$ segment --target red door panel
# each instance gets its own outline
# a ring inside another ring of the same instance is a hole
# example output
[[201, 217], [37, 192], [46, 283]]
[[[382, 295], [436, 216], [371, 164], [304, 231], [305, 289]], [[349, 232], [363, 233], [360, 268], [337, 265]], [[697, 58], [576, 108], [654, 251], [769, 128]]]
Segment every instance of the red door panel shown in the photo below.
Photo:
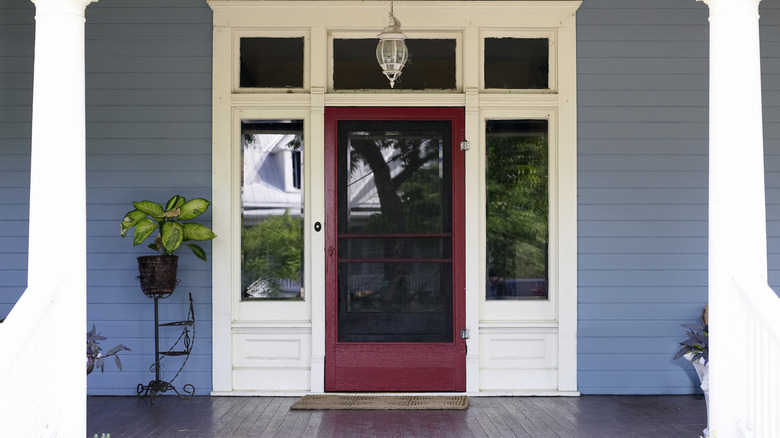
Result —
[[464, 135], [463, 108], [327, 108], [325, 113], [326, 231], [326, 391], [465, 391], [465, 342], [459, 334], [465, 323], [463, 192], [464, 157], [458, 146]]

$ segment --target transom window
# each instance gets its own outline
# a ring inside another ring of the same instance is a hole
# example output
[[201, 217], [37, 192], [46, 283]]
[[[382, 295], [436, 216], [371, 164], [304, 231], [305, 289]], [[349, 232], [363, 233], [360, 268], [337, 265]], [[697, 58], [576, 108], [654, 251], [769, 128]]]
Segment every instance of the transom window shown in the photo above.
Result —
[[300, 37], [289, 38], [269, 37], [246, 37], [240, 39], [240, 76], [239, 83], [241, 88], [302, 88], [304, 83], [304, 39]]
[[484, 88], [489, 89], [549, 89], [549, 40], [545, 38], [522, 38], [492, 37], [484, 39]]
[[[446, 39], [408, 38], [405, 42], [409, 51], [409, 59], [394, 87], [400, 90], [454, 90], [456, 86], [456, 39]], [[333, 40], [333, 86], [334, 90], [390, 89], [389, 83], [377, 63], [375, 56], [378, 39], [345, 39], [339, 38]]]

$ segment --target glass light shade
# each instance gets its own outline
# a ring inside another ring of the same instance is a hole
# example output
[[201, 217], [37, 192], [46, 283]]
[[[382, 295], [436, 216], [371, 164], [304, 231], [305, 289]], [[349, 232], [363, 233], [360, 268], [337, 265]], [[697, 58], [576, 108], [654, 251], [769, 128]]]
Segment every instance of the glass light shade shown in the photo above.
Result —
[[391, 13], [388, 27], [384, 29], [382, 33], [378, 35], [379, 41], [376, 51], [376, 58], [385, 76], [389, 79], [391, 88], [393, 88], [395, 82], [401, 74], [406, 62], [408, 58], [408, 50], [404, 41], [406, 37], [400, 30], [400, 22], [393, 17]]

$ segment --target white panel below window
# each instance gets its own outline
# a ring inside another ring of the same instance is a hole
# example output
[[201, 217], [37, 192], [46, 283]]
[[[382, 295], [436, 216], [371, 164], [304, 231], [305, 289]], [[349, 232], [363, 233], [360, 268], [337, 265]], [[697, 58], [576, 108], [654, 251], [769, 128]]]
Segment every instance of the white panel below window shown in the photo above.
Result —
[[286, 368], [309, 368], [311, 352], [311, 335], [307, 333], [291, 333], [277, 332], [269, 330], [262, 333], [233, 333], [233, 360], [234, 368], [259, 367]]
[[557, 391], [557, 330], [504, 329], [496, 330], [482, 328], [480, 334], [480, 392]]

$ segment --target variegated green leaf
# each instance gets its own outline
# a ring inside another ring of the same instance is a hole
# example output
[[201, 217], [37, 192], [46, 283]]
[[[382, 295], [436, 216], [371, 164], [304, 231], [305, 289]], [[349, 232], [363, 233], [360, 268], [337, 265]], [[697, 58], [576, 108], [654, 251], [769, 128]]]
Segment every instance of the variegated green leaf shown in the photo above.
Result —
[[125, 237], [128, 230], [134, 226], [142, 219], [146, 217], [146, 214], [139, 210], [135, 209], [135, 210], [128, 212], [123, 219], [121, 223], [121, 236]]
[[186, 199], [178, 195], [174, 195], [166, 204], [165, 211], [169, 212], [180, 207], [186, 202]]
[[184, 241], [191, 240], [201, 241], [210, 240], [216, 237], [212, 230], [205, 226], [201, 224], [195, 223], [183, 223], [184, 235]]
[[182, 243], [184, 234], [183, 227], [180, 223], [172, 222], [166, 222], [163, 226], [161, 232], [162, 244], [168, 254], [173, 253]]
[[148, 218], [143, 218], [136, 224], [135, 229], [133, 245], [135, 246], [141, 243], [155, 231], [158, 227], [156, 222]]
[[179, 220], [188, 220], [196, 217], [204, 213], [208, 209], [210, 202], [202, 198], [197, 198], [186, 202], [181, 206], [181, 210], [179, 216]]
[[188, 244], [187, 246], [190, 248], [197, 257], [205, 261], [207, 261], [206, 251], [202, 249], [199, 245], [195, 244]]
[[133, 202], [133, 205], [139, 210], [143, 212], [152, 217], [155, 221], [159, 222], [163, 219], [164, 211], [161, 205], [150, 201], [144, 200], [145, 201]]

